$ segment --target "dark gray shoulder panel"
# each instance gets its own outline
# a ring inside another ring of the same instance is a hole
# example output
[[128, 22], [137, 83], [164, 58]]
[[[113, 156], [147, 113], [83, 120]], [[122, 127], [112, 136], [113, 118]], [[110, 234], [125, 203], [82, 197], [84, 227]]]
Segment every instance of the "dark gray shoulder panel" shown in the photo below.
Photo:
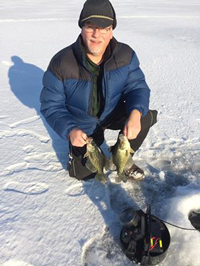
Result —
[[107, 72], [121, 67], [127, 65], [129, 65], [131, 61], [132, 57], [134, 53], [134, 52], [131, 47], [126, 44], [122, 43], [118, 43], [118, 47], [117, 51], [116, 51], [111, 59], [107, 62], [105, 67]]
[[78, 79], [89, 80], [90, 76], [86, 70], [82, 66], [78, 65], [77, 61], [75, 57], [72, 49], [72, 45], [71, 45], [67, 47], [58, 52], [52, 59], [49, 65], [48, 69], [59, 79], [63, 81], [67, 79]]

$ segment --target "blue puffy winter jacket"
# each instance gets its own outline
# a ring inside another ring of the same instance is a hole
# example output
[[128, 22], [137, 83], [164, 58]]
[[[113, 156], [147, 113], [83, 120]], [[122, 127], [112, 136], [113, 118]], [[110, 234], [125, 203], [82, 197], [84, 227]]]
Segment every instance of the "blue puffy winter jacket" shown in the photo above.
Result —
[[128, 116], [132, 110], [136, 109], [140, 111], [143, 116], [148, 112], [149, 102], [150, 91], [145, 81], [145, 78], [139, 66], [139, 62], [135, 52], [127, 45], [119, 42], [114, 38], [111, 40], [109, 45], [111, 53], [110, 57], [104, 64], [102, 78], [102, 91], [104, 102], [104, 108], [99, 118], [93, 116], [91, 111], [92, 87], [92, 75], [87, 68], [85, 62], [85, 55], [81, 36], [79, 36], [76, 42], [57, 53], [52, 59], [47, 70], [44, 74], [43, 81], [44, 86], [41, 93], [41, 112], [48, 123], [61, 138], [67, 139], [71, 130], [77, 127], [85, 132], [89, 136], [100, 126], [104, 124], [118, 104], [121, 100], [125, 101], [127, 113]]

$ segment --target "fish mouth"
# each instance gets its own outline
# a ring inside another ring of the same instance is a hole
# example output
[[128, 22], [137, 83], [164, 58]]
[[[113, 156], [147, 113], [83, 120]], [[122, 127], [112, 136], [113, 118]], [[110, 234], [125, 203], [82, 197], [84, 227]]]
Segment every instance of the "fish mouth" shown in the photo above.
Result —
[[125, 135], [121, 133], [119, 136], [119, 140], [122, 141], [126, 141], [127, 139], [127, 137]]
[[92, 137], [88, 137], [86, 140], [86, 144], [94, 144], [94, 141]]
[[121, 150], [122, 149], [123, 150], [128, 148], [129, 144], [128, 138], [123, 134], [120, 134], [119, 137], [119, 144], [118, 144]]

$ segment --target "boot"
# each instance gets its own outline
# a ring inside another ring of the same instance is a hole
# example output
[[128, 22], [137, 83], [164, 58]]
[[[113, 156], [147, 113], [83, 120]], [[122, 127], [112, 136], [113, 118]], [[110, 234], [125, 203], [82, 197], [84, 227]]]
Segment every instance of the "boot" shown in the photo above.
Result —
[[125, 170], [125, 175], [127, 176], [127, 180], [132, 180], [139, 181], [144, 179], [145, 177], [144, 171], [136, 165], [134, 163], [129, 169]]

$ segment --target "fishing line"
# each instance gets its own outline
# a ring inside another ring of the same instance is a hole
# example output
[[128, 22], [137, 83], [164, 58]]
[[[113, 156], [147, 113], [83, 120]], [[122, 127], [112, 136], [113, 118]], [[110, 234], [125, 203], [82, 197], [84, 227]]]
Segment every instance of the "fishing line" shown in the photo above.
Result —
[[199, 231], [196, 229], [186, 228], [176, 225], [173, 224], [166, 221], [160, 219], [161, 221], [165, 223], [175, 227], [183, 230], [194, 231]]

